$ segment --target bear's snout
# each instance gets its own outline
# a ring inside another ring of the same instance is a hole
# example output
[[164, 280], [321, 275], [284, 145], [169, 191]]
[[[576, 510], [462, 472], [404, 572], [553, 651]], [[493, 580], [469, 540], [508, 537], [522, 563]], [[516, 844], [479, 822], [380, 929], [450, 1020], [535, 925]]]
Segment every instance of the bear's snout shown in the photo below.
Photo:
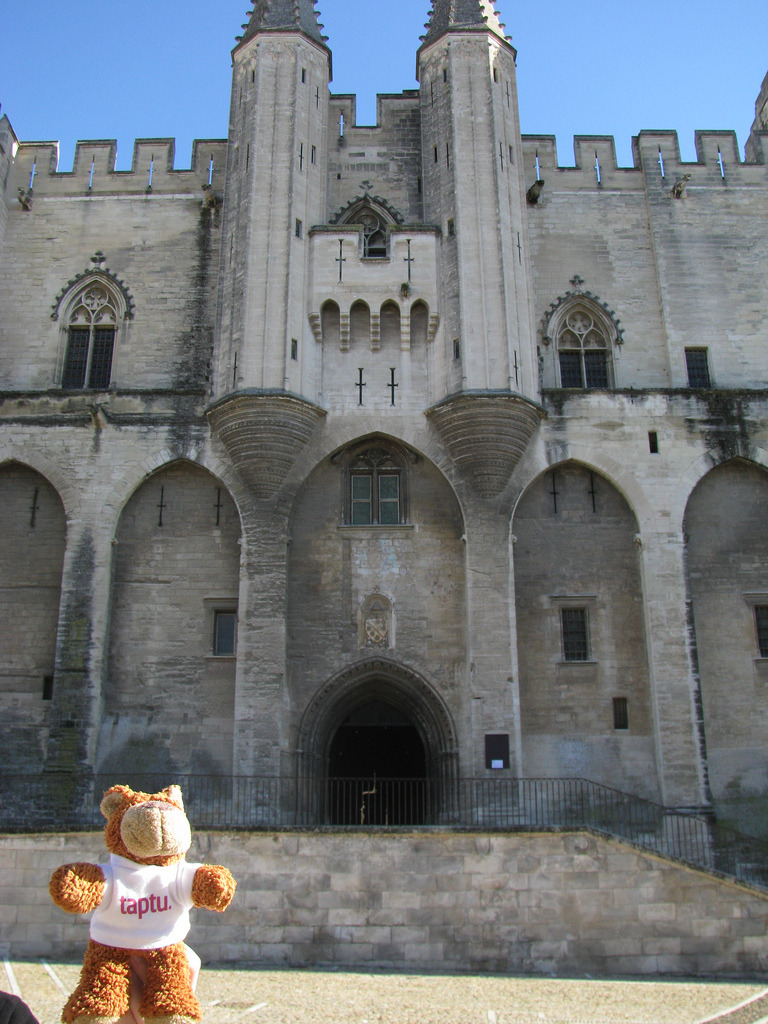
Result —
[[185, 813], [172, 804], [161, 801], [150, 801], [128, 808], [123, 817], [120, 826], [121, 837], [131, 856], [144, 860], [161, 857], [172, 857], [186, 854], [191, 844], [191, 832], [189, 823]]

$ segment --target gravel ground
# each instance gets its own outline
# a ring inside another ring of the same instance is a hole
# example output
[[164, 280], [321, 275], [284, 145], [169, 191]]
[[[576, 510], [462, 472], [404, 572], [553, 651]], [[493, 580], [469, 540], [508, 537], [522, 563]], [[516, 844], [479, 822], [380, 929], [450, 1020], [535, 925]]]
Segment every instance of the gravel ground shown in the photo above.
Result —
[[[238, 1021], [269, 1024], [502, 1024], [699, 1024], [765, 992], [765, 984], [700, 981], [600, 981], [486, 976], [428, 975], [221, 968], [204, 967], [198, 989], [205, 1024], [234, 1024]], [[52, 963], [48, 972], [40, 961], [10, 963], [15, 984], [42, 1024], [58, 1024], [66, 995], [76, 983], [80, 965]], [[11, 980], [0, 967], [0, 987], [13, 988]], [[747, 1013], [747, 1022], [757, 1020], [755, 1013]]]

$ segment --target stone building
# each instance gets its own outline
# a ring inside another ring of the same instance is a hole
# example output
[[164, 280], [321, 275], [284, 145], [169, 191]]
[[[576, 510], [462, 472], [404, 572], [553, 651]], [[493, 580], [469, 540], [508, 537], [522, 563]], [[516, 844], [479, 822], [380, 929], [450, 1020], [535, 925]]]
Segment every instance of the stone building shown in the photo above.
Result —
[[257, 0], [235, 51], [228, 139], [195, 142], [191, 170], [176, 170], [172, 140], [138, 140], [130, 172], [116, 172], [113, 141], [79, 142], [72, 172], [58, 172], [56, 144], [18, 141], [7, 118], [0, 121], [0, 725], [5, 772], [164, 772], [229, 777], [585, 778], [672, 808], [710, 808], [750, 833], [763, 829], [768, 795], [768, 166], [768, 78], [758, 100], [755, 126], [742, 161], [734, 133], [698, 133], [696, 163], [683, 164], [674, 132], [642, 132], [634, 141], [634, 167], [618, 168], [611, 137], [576, 138], [576, 167], [560, 167], [553, 137], [520, 136], [514, 50], [488, 0], [435, 0], [417, 56], [419, 89], [379, 97], [376, 127], [357, 126], [354, 96], [331, 94], [331, 52], [311, 0]]

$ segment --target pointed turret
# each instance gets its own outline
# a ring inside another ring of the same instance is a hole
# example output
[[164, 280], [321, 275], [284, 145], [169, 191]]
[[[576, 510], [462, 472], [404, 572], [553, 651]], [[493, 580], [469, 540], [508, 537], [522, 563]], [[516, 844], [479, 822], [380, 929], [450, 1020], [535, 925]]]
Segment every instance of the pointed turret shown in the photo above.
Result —
[[260, 33], [272, 31], [298, 30], [322, 45], [326, 45], [327, 37], [322, 34], [323, 27], [318, 20], [318, 13], [315, 9], [315, 0], [255, 0], [254, 7], [242, 38], [241, 42], [245, 42]]
[[506, 40], [503, 23], [499, 22], [499, 15], [490, 0], [432, 0], [433, 5], [428, 24], [424, 27], [428, 30], [423, 40], [425, 46], [429, 45], [449, 31], [470, 31], [474, 30], [489, 31]]

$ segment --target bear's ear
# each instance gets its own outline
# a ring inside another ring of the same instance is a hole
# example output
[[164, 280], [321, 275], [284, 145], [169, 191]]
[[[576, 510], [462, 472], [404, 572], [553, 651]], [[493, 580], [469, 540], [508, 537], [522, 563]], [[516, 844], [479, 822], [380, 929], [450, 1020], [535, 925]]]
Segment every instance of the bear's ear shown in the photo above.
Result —
[[182, 792], [179, 786], [173, 785], [162, 791], [162, 795], [166, 797], [168, 801], [178, 808], [179, 810], [184, 811], [184, 806]]
[[103, 816], [108, 819], [124, 804], [129, 802], [129, 798], [133, 795], [133, 791], [127, 786], [115, 786], [106, 792], [103, 797], [100, 806], [100, 810]]

